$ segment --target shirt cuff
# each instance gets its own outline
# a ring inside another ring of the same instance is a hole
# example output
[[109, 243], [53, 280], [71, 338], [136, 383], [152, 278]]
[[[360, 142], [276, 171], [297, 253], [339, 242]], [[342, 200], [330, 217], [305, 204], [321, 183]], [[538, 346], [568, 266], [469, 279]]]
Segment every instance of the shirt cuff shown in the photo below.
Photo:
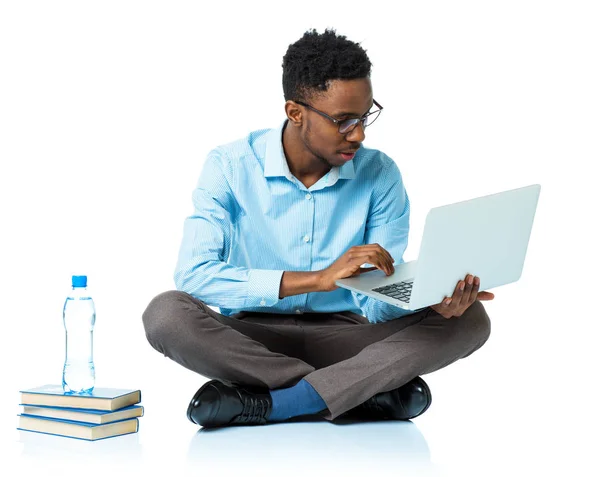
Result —
[[247, 295], [244, 307], [248, 308], [253, 307], [269, 307], [275, 305], [279, 300], [280, 285], [284, 270], [272, 270], [250, 269], [249, 272]]

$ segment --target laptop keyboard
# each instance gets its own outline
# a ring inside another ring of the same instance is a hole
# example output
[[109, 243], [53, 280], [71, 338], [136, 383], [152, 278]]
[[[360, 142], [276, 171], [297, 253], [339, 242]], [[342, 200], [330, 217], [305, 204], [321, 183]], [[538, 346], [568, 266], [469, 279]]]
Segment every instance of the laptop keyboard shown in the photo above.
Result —
[[412, 289], [413, 282], [402, 281], [397, 283], [392, 284], [382, 287], [375, 288], [371, 290], [382, 294], [399, 300], [404, 302], [409, 303]]

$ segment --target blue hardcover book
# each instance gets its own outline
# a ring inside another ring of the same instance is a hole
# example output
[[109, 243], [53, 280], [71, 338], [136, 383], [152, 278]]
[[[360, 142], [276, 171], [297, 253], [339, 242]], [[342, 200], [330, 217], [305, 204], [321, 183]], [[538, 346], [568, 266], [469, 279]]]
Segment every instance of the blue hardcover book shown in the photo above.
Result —
[[83, 409], [115, 411], [116, 410], [139, 403], [141, 400], [141, 390], [110, 388], [94, 388], [91, 393], [75, 394], [77, 393], [65, 393], [60, 385], [45, 385], [38, 387], [21, 391], [21, 404], [31, 405], [74, 408]]
[[23, 414], [19, 414], [19, 425], [17, 429], [24, 431], [28, 431], [93, 441], [137, 432], [139, 428], [139, 422], [137, 418], [128, 419], [104, 424], [96, 424], [35, 416], [31, 416]]
[[135, 417], [142, 417], [144, 411], [143, 406], [137, 405], [130, 406], [114, 411], [97, 410], [47, 406], [36, 406], [21, 404], [22, 408], [21, 414], [80, 422], [88, 422], [94, 424], [101, 424], [118, 421]]

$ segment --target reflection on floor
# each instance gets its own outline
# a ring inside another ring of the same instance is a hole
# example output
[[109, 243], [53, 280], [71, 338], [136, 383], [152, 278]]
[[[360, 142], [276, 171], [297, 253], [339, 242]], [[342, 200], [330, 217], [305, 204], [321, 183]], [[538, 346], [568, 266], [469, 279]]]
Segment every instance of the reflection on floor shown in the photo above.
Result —
[[338, 422], [315, 421], [286, 423], [254, 427], [232, 427], [213, 429], [200, 429], [191, 439], [187, 456], [188, 464], [199, 470], [207, 463], [232, 466], [236, 462], [254, 467], [259, 463], [262, 471], [279, 469], [296, 474], [311, 473], [318, 469], [324, 472], [352, 468], [355, 472], [373, 470], [381, 466], [387, 469], [393, 469], [396, 476], [405, 471], [415, 472], [419, 470], [419, 475], [429, 475], [433, 468], [427, 442], [415, 424], [409, 421], [365, 422]]

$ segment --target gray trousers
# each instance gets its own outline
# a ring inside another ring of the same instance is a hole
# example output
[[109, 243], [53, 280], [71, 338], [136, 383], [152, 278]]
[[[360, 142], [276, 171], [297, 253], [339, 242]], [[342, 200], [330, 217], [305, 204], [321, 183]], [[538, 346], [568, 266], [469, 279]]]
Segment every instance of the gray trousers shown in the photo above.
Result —
[[485, 343], [490, 333], [490, 320], [481, 302], [477, 301], [460, 317], [446, 319], [430, 308], [388, 322], [372, 324], [363, 316], [347, 311], [335, 313], [276, 314], [243, 312], [228, 317], [218, 313], [188, 294], [180, 291], [169, 291], [159, 295], [152, 300], [143, 314], [143, 321], [148, 341], [156, 350], [185, 367], [206, 377], [234, 384], [275, 389], [292, 386], [303, 378], [310, 383], [326, 403], [327, 409], [321, 415], [330, 420], [365, 401], [377, 393], [394, 389], [421, 375], [433, 372], [471, 354]]

